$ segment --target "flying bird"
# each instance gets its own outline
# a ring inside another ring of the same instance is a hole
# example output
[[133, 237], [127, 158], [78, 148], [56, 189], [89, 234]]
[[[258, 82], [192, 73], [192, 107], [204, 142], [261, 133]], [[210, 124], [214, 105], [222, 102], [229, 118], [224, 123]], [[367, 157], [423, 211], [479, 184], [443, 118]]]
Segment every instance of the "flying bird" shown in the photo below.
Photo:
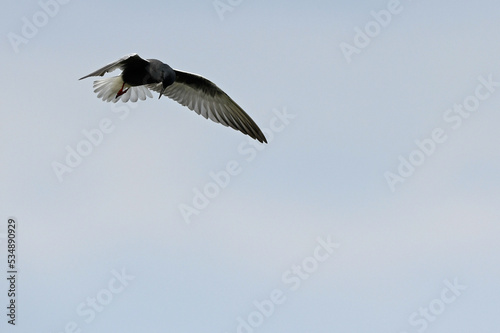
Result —
[[95, 80], [93, 86], [97, 97], [107, 102], [116, 102], [120, 100], [124, 102], [136, 102], [153, 96], [150, 91], [158, 92], [160, 97], [165, 95], [208, 119], [239, 131], [263, 143], [267, 143], [265, 136], [257, 125], [244, 110], [223, 91], [212, 82], [199, 75], [173, 69], [168, 65], [156, 59], [143, 59], [138, 54], [133, 53], [107, 65], [79, 79], [81, 80], [93, 76], [101, 76], [116, 69], [122, 69], [121, 75]]

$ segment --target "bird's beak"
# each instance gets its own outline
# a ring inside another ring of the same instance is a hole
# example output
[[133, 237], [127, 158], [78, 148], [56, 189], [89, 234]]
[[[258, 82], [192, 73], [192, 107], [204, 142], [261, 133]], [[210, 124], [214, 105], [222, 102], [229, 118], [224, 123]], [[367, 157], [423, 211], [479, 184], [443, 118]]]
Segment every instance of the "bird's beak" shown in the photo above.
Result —
[[164, 92], [165, 88], [164, 86], [160, 91], [159, 98], [160, 99]]

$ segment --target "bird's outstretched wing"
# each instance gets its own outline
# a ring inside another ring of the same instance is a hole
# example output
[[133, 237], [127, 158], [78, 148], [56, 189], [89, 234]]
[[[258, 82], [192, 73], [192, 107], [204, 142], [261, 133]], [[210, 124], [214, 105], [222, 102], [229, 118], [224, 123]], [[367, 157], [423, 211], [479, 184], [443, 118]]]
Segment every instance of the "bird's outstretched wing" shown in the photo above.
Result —
[[[163, 93], [165, 95], [208, 119], [239, 131], [261, 142], [267, 143], [265, 136], [257, 125], [244, 110], [225, 93], [212, 82], [198, 75], [177, 70], [175, 70], [176, 78], [175, 82], [166, 88]], [[156, 84], [149, 84], [148, 88], [156, 92], [161, 92], [162, 88], [162, 83]]]
[[137, 53], [133, 53], [123, 57], [118, 60], [107, 65], [83, 77], [78, 80], [80, 80], [93, 76], [103, 76], [105, 73], [113, 71], [118, 68], [122, 69], [123, 67], [124, 66], [135, 62], [136, 63], [148, 63], [148, 61], [144, 59], [142, 59]]

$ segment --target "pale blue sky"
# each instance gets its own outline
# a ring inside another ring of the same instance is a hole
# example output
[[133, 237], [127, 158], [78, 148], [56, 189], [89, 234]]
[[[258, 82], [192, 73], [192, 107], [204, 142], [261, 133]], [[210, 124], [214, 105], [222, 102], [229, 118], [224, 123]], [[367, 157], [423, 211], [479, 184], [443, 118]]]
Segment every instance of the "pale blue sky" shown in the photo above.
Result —
[[[1, 14], [3, 88], [1, 92], [0, 151], [4, 161], [0, 174], [0, 259], [5, 273], [7, 217], [14, 216], [18, 222], [18, 315], [16, 328], [8, 325], [2, 309], [1, 332], [146, 332], [395, 332], [493, 332], [499, 327], [500, 271], [499, 153], [500, 83], [499, 6], [494, 0], [464, 3], [400, 0], [398, 13], [348, 63], [339, 46], [343, 43], [355, 44], [356, 27], [377, 26], [371, 13], [385, 10], [391, 1], [308, 1], [220, 1], [233, 7], [220, 18], [212, 1], [184, 1], [172, 4], [148, 1], [70, 1], [48, 16], [37, 0], [7, 4]], [[243, 134], [204, 119], [168, 98], [154, 98], [131, 105], [103, 103], [92, 91], [92, 79], [77, 79], [133, 51], [146, 58], [157, 58], [178, 69], [201, 74], [229, 93], [263, 129], [280, 124], [268, 146], [252, 146]], [[65, 163], [68, 146], [74, 150], [86, 140], [84, 132], [98, 128], [103, 120], [111, 129], [73, 171], [57, 177], [52, 163]], [[390, 187], [384, 175], [389, 172], [397, 176], [400, 160], [419, 155], [415, 141], [429, 140], [436, 128], [446, 136], [408, 177]], [[188, 224], [178, 208], [192, 204], [197, 190], [203, 191], [229, 163], [238, 169]], [[451, 107], [475, 100], [479, 102], [456, 129], [443, 117]], [[273, 291], [282, 296], [272, 311], [259, 310], [255, 303], [268, 305]], [[23, 36], [23, 24], [45, 19], [30, 37]], [[0, 283], [0, 303], [5, 310], [7, 283]], [[329, 252], [320, 245], [328, 238], [339, 247]], [[15, 47], [9, 40], [14, 34], [27, 40]], [[437, 314], [428, 320], [422, 313], [428, 307]], [[274, 120], [277, 114], [290, 114], [288, 121]], [[489, 95], [481, 100], [475, 97], [478, 90]], [[301, 282], [295, 291], [290, 281]], [[123, 271], [128, 278], [115, 279]]]

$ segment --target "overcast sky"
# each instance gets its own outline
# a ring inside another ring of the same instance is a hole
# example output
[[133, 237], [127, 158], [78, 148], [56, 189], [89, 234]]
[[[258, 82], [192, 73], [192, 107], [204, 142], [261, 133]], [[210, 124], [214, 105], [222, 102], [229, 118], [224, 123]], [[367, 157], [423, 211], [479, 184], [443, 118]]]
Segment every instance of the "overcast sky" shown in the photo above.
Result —
[[[495, 332], [500, 324], [500, 265], [499, 157], [500, 87], [499, 7], [497, 1], [293, 1], [219, 0], [166, 2], [34, 0], [5, 3], [0, 14], [2, 30], [0, 149], [3, 162], [0, 172], [0, 241], [2, 280], [0, 290], [1, 332], [221, 332], [326, 332], [414, 333], [419, 332]], [[93, 94], [92, 79], [77, 79], [129, 53], [160, 60], [177, 69], [197, 73], [213, 81], [246, 110], [269, 138], [264, 146], [236, 131], [210, 121], [165, 97], [124, 104], [105, 103]], [[8, 297], [7, 227], [10, 216], [16, 221], [16, 297]], [[7, 307], [14, 298], [16, 306], [16, 327], [8, 323]]]

